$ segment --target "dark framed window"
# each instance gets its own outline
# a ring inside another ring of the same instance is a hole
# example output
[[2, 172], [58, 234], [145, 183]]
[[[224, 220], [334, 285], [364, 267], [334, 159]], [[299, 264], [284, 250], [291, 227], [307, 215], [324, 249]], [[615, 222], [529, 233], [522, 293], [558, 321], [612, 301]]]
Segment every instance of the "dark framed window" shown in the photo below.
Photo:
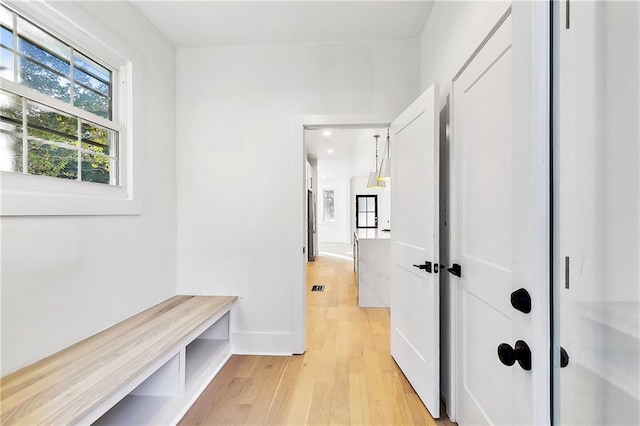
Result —
[[356, 228], [377, 228], [378, 224], [378, 210], [377, 195], [356, 195]]

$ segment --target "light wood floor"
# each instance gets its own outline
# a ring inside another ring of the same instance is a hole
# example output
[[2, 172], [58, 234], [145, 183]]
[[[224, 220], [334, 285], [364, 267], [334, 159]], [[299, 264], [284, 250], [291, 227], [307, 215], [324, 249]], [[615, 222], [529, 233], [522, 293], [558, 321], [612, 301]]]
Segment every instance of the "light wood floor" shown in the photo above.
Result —
[[[223, 368], [181, 421], [182, 425], [417, 425], [453, 425], [447, 420], [433, 420], [389, 354], [389, 309], [358, 308], [353, 262], [329, 257], [319, 257], [307, 268], [308, 286], [307, 300], [308, 330], [307, 352], [303, 355], [288, 357], [250, 356], [233, 356]], [[325, 292], [310, 292], [313, 284], [325, 285]]]

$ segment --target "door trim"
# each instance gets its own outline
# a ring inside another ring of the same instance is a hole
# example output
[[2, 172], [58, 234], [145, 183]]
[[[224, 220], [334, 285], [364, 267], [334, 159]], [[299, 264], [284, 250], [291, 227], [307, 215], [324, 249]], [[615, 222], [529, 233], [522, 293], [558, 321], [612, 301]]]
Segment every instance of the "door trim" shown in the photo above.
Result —
[[[293, 213], [293, 223], [297, 223], [298, 240], [300, 245], [292, 248], [291, 255], [298, 258], [298, 280], [292, 284], [291, 292], [292, 296], [292, 315], [290, 347], [293, 354], [303, 354], [306, 350], [306, 289], [307, 285], [306, 276], [307, 255], [304, 251], [306, 244], [306, 225], [307, 215], [306, 208], [307, 186], [305, 178], [306, 170], [306, 152], [304, 140], [304, 129], [333, 128], [388, 128], [394, 116], [382, 114], [353, 114], [351, 115], [299, 115], [292, 120], [292, 141], [293, 145], [292, 168], [294, 177], [291, 181], [291, 195], [294, 205], [300, 206], [298, 213]], [[298, 215], [298, 220], [294, 218]]]
[[[538, 285], [531, 289], [533, 306], [539, 306], [530, 315], [515, 315], [514, 328], [520, 330], [524, 340], [529, 339], [538, 345], [532, 352], [533, 407], [531, 415], [536, 424], [551, 424], [551, 378], [552, 374], [551, 351], [551, 279], [553, 272], [551, 253], [553, 241], [550, 237], [552, 220], [550, 213], [552, 205], [551, 190], [551, 122], [550, 118], [551, 104], [551, 25], [552, 2], [513, 2], [513, 65], [514, 109], [513, 114], [514, 140], [527, 141], [526, 146], [531, 147], [530, 151], [520, 153], [516, 160], [521, 160], [535, 178], [534, 195], [524, 199], [530, 202], [525, 207], [533, 210], [537, 219], [531, 226], [530, 234], [538, 250], [527, 253], [526, 260], [533, 265], [534, 277], [526, 277]], [[525, 407], [514, 406], [515, 412], [527, 416]], [[515, 418], [516, 423], [522, 424], [521, 419]], [[514, 275], [514, 280], [520, 280], [519, 275]]]

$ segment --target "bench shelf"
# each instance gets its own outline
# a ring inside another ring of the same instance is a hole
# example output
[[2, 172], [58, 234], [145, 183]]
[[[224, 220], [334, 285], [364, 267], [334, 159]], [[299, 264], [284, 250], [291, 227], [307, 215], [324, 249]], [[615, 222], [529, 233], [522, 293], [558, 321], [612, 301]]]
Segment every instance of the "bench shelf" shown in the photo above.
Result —
[[0, 423], [4, 425], [19, 424], [93, 424], [99, 425], [146, 424], [176, 424], [232, 354], [229, 337], [230, 313], [235, 297], [205, 296], [176, 296], [53, 355], [2, 378], [1, 412]]

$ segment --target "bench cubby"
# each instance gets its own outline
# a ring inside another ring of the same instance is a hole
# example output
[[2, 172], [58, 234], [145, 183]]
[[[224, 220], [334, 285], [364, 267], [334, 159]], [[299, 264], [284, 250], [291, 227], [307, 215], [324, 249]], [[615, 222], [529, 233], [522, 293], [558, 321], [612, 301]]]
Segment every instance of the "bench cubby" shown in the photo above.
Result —
[[219, 296], [175, 296], [53, 355], [2, 378], [0, 423], [4, 425], [19, 424], [84, 424], [107, 425], [135, 424], [163, 425], [177, 423], [231, 356], [230, 327], [231, 308], [236, 298]]

